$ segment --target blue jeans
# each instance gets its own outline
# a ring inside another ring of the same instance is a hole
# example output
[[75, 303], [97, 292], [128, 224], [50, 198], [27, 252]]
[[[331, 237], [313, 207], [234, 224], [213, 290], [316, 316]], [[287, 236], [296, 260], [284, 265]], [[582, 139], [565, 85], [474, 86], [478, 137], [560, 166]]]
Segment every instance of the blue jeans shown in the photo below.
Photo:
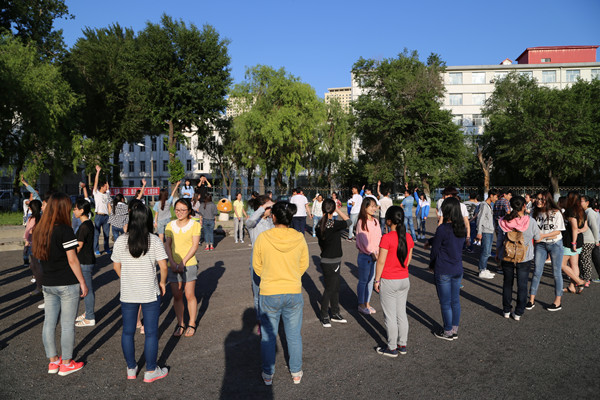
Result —
[[348, 229], [348, 239], [352, 239], [354, 236], [354, 230], [358, 220], [358, 215], [360, 214], [350, 214], [350, 218], [352, 222], [352, 224]]
[[132, 369], [136, 367], [134, 336], [135, 336], [139, 306], [141, 305], [142, 309], [145, 334], [144, 352], [146, 361], [146, 371], [155, 371], [158, 352], [158, 322], [160, 311], [160, 303], [161, 297], [157, 295], [157, 300], [149, 303], [127, 303], [121, 302], [121, 306], [123, 327], [121, 342], [123, 352], [128, 368]]
[[318, 224], [322, 217], [320, 216], [313, 216], [313, 222], [312, 233], [314, 237], [316, 234], [316, 229]]
[[111, 226], [112, 230], [113, 238], [113, 242], [116, 242], [117, 238], [124, 233], [124, 229], [113, 226]]
[[109, 250], [109, 230], [110, 224], [109, 226], [108, 219], [109, 219], [108, 215], [96, 215], [94, 221], [95, 230], [94, 241], [94, 248], [95, 252], [99, 252], [99, 244], [100, 230], [102, 229], [103, 233], [104, 243], [104, 249], [107, 253]]
[[491, 252], [493, 240], [493, 233], [482, 233], [481, 246], [481, 253], [478, 267], [480, 271], [486, 270], [489, 257], [491, 256]]
[[301, 216], [303, 217], [293, 217], [292, 220], [292, 227], [303, 235], [304, 235], [306, 226], [306, 216]]
[[512, 295], [515, 270], [516, 268], [517, 282], [517, 302], [515, 310], [515, 314], [519, 316], [523, 315], [524, 313], [527, 301], [527, 286], [530, 268], [531, 266], [531, 261], [514, 264], [510, 262], [502, 261], [503, 277], [503, 312], [506, 313], [510, 312], [512, 308]]
[[204, 238], [205, 244], [210, 245], [214, 244], [214, 232], [215, 220], [213, 219], [204, 219], [203, 217], [202, 226], [202, 231]]
[[289, 369], [291, 373], [301, 372], [302, 368], [302, 341], [301, 332], [304, 300], [301, 293], [297, 294], [260, 295], [261, 344], [262, 369], [265, 374], [274, 375], [276, 350], [276, 341], [280, 318], [283, 319], [284, 328], [286, 336], [289, 358]]
[[421, 235], [425, 235], [426, 231], [426, 219], [421, 217], [417, 216], [417, 233]]
[[454, 274], [435, 274], [436, 288], [440, 304], [443, 322], [444, 331], [448, 332], [459, 325], [461, 311], [460, 302], [460, 286], [463, 274], [461, 273]]
[[562, 296], [563, 280], [561, 268], [563, 256], [563, 246], [562, 239], [552, 243], [547, 243], [541, 242], [535, 244], [535, 255], [534, 260], [535, 266], [530, 288], [530, 295], [536, 295], [544, 268], [545, 261], [550, 253], [553, 271], [555, 291], [555, 296], [557, 297]]
[[372, 294], [375, 271], [375, 264], [370, 255], [359, 253], [357, 258], [358, 272], [358, 283], [357, 290], [358, 304], [364, 304], [369, 302]]
[[82, 273], [88, 290], [88, 294], [84, 297], [85, 313], [85, 317], [87, 320], [91, 320], [95, 319], [94, 306], [95, 308], [95, 299], [92, 281], [93, 267], [94, 269], [95, 264], [81, 264]]
[[380, 217], [379, 220], [380, 222], [382, 235], [388, 232], [390, 228], [386, 226], [385, 219], [384, 217]]
[[79, 219], [73, 216], [72, 219], [72, 228], [75, 234], [78, 230], [82, 223]]
[[470, 243], [468, 247], [471, 251], [473, 248], [475, 239], [477, 235], [477, 222], [475, 219], [474, 221], [470, 221]]
[[42, 286], [45, 306], [44, 311], [45, 315], [42, 334], [43, 342], [47, 359], [58, 355], [55, 342], [55, 334], [59, 315], [60, 313], [61, 337], [61, 351], [63, 360], [68, 360], [72, 359], [75, 339], [75, 324], [80, 296], [80, 284], [72, 284], [74, 285], [56, 286]]
[[414, 225], [412, 215], [405, 215], [404, 219], [404, 223], [406, 231], [407, 232], [411, 231], [410, 232], [410, 233], [413, 239], [416, 239]]

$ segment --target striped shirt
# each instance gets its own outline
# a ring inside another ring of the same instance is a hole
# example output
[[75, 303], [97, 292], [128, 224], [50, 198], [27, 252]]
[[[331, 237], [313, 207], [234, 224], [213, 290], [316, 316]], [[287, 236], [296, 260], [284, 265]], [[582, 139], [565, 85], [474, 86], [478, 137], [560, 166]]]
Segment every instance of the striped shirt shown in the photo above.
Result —
[[113, 262], [121, 264], [120, 290], [121, 288], [120, 301], [127, 303], [147, 303], [156, 301], [160, 291], [157, 278], [156, 265], [157, 261], [164, 260], [168, 258], [163, 245], [159, 238], [155, 234], [150, 234], [149, 249], [145, 255], [135, 258], [130, 254], [127, 243], [128, 239], [128, 234], [120, 235], [114, 245], [112, 256], [111, 258]]

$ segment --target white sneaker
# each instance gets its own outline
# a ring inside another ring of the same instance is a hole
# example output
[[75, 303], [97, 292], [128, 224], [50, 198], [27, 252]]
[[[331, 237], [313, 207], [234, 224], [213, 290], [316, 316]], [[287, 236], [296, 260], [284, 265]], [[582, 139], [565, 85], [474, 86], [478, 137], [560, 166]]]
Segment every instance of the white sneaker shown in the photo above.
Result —
[[244, 240], [240, 240], [240, 243], [244, 243]]
[[522, 316], [517, 315], [513, 312], [511, 312], [510, 315], [515, 321], [519, 321], [521, 317]]
[[509, 312], [504, 312], [503, 314], [504, 318], [508, 319], [510, 317], [511, 313]]
[[238, 244], [240, 242], [237, 240], [235, 240], [235, 243]]
[[44, 309], [45, 307], [45, 303], [42, 303], [36, 307], [39, 309]]
[[36, 278], [34, 277], [35, 278], [31, 278], [30, 282], [32, 283], [36, 283]]
[[492, 279], [496, 276], [488, 270], [486, 269], [479, 272], [479, 278], [486, 279]]

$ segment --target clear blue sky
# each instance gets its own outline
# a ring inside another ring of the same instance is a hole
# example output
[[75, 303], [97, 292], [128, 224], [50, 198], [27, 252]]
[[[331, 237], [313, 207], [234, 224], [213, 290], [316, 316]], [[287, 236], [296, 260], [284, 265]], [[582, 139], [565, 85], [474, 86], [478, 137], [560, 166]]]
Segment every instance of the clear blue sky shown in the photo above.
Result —
[[65, 0], [75, 20], [58, 20], [54, 26], [63, 29], [66, 42], [70, 48], [81, 35], [84, 27], [100, 28], [116, 22], [137, 32], [143, 29], [147, 21], [158, 23], [163, 13], [199, 26], [210, 24], [224, 37], [231, 41], [229, 48], [234, 82], [243, 80], [246, 67], [261, 64], [284, 68], [314, 87], [320, 97], [331, 87], [349, 86], [351, 65], [360, 57], [377, 59], [394, 57], [405, 48], [418, 51], [423, 61], [432, 52], [438, 53], [448, 65], [498, 64], [507, 57], [513, 60], [527, 47], [561, 45], [600, 45], [600, 0], [510, 0], [492, 2], [479, 0], [462, 0], [451, 2], [440, 0], [411, 1], [397, 0], [378, 0], [366, 1], [344, 0], [297, 1], [235, 0], [224, 1], [190, 0], [105, 0], [99, 1]]

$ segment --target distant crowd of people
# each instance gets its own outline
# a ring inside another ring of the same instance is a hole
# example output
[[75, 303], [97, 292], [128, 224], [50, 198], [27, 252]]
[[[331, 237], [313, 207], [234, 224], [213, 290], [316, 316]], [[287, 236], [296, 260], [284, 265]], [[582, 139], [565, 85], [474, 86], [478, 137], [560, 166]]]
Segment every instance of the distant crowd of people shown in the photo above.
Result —
[[[249, 275], [261, 341], [262, 379], [267, 386], [273, 384], [278, 328], [282, 320], [289, 354], [289, 369], [294, 385], [302, 382], [302, 326], [303, 314], [302, 277], [309, 266], [309, 253], [305, 236], [307, 219], [312, 221], [311, 235], [318, 240], [324, 285], [319, 318], [324, 329], [347, 322], [340, 310], [339, 297], [344, 240], [354, 241], [357, 249], [357, 312], [368, 316], [378, 312], [371, 303], [373, 290], [379, 293], [388, 341], [376, 349], [379, 354], [390, 357], [406, 354], [409, 328], [406, 307], [410, 287], [409, 270], [415, 245], [421, 240], [429, 255], [442, 317], [442, 328], [433, 335], [444, 340], [457, 340], [461, 313], [460, 296], [463, 274], [463, 255], [480, 248], [479, 278], [492, 280], [495, 276], [487, 262], [493, 257], [498, 265], [494, 272], [503, 274], [502, 316], [519, 321], [526, 310], [533, 309], [545, 263], [551, 262], [556, 296], [548, 311], [561, 310], [563, 292], [579, 294], [592, 282], [592, 265], [600, 272], [599, 221], [598, 202], [574, 192], [555, 203], [549, 191], [523, 196], [491, 189], [481, 203], [475, 193], [461, 203], [456, 188], [447, 187], [435, 207], [436, 231], [427, 239], [426, 223], [432, 207], [428, 193], [405, 186], [404, 199], [395, 206], [389, 191], [377, 183], [377, 197], [369, 188], [353, 186], [346, 211], [336, 193], [316, 195], [310, 203], [300, 188], [295, 188], [290, 200], [273, 202], [272, 193], [254, 194], [245, 204], [240, 192], [233, 203], [234, 243], [244, 243], [244, 227], [250, 239]], [[27, 205], [30, 214], [26, 217], [24, 261], [30, 266], [37, 286], [33, 294], [43, 292], [45, 316], [42, 339], [49, 363], [48, 372], [66, 376], [81, 369], [84, 364], [73, 359], [75, 327], [88, 327], [96, 324], [92, 276], [99, 250], [99, 236], [103, 233], [104, 252], [110, 256], [120, 280], [120, 298], [123, 323], [122, 344], [127, 379], [137, 379], [134, 339], [137, 328], [144, 335], [146, 364], [145, 383], [166, 377], [169, 369], [157, 365], [159, 305], [169, 285], [177, 322], [172, 336], [193, 336], [197, 330], [195, 285], [200, 265], [196, 256], [202, 237], [206, 251], [214, 250], [214, 225], [218, 211], [207, 189], [212, 186], [204, 176], [194, 188], [188, 179], [180, 189], [178, 182], [170, 194], [163, 188], [153, 209], [145, 204], [143, 188], [128, 204], [122, 195], [110, 196], [108, 183], [101, 179], [101, 168], [97, 166], [92, 194], [95, 206], [95, 220], [86, 187], [82, 184], [83, 196], [72, 206], [70, 197], [62, 193], [46, 193], [43, 198], [23, 180], [31, 195]], [[61, 355], [56, 348], [55, 334], [59, 316], [61, 323]], [[517, 284], [517, 302], [513, 310], [512, 295], [515, 276]], [[84, 312], [78, 315], [79, 299], [84, 298]], [[113, 229], [113, 249], [109, 245], [109, 229]], [[563, 289], [563, 273], [570, 279]], [[496, 252], [491, 253], [496, 233]], [[529, 275], [533, 265], [533, 275], [529, 286]], [[189, 320], [184, 321], [186, 304]]]

